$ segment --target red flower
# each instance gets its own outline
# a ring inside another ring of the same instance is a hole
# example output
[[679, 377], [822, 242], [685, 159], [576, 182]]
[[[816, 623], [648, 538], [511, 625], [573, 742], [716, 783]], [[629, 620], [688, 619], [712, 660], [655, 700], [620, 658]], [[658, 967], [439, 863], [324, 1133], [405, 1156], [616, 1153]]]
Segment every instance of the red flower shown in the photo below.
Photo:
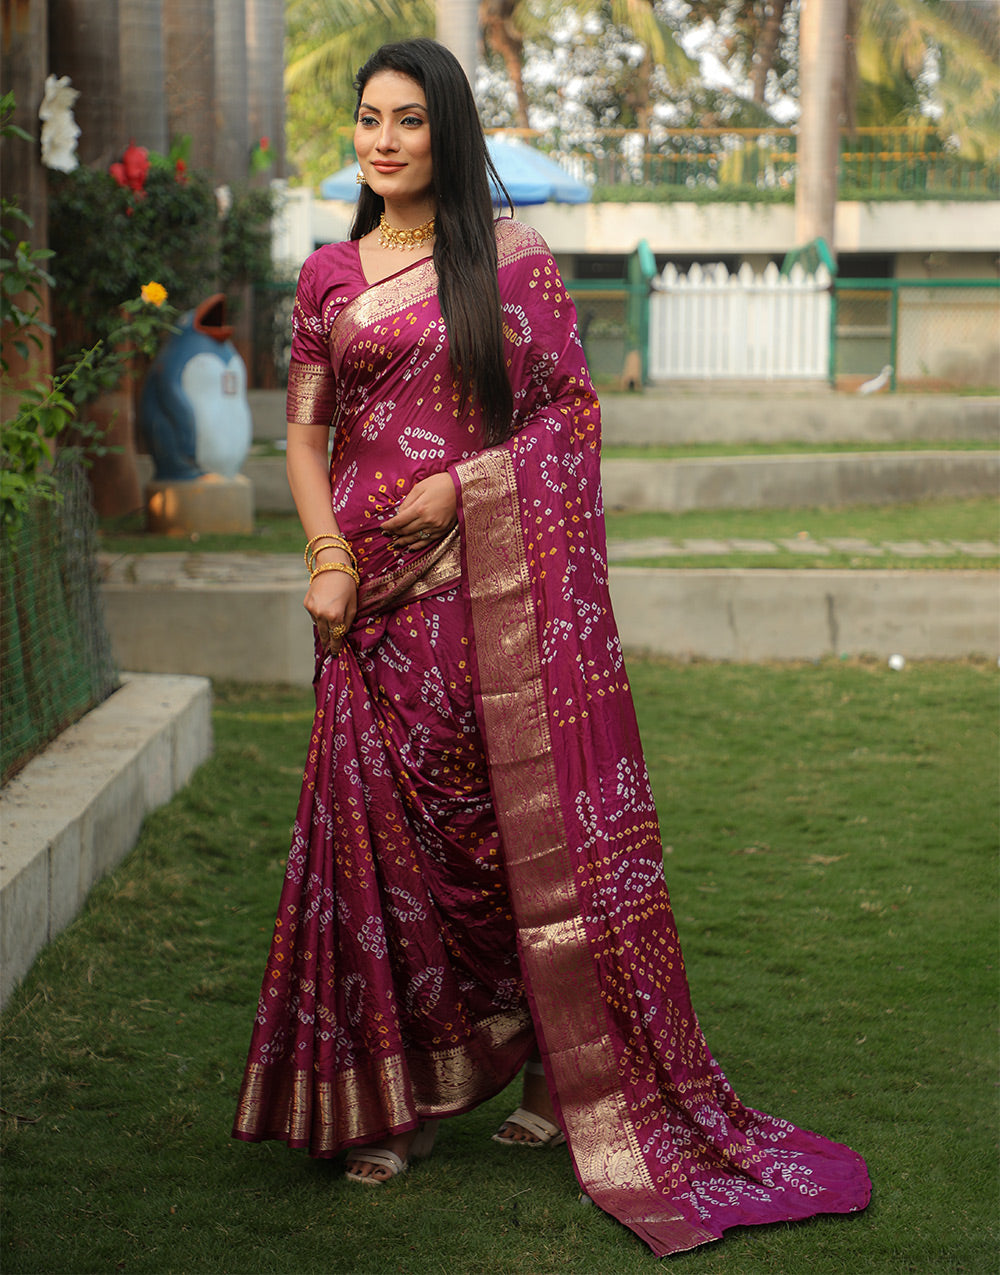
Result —
[[259, 141], [259, 146], [260, 150], [264, 151], [268, 150], [270, 145], [269, 138], [266, 136], [262, 136]]
[[135, 145], [133, 140], [123, 153], [122, 160], [111, 165], [109, 169], [110, 175], [123, 187], [129, 189], [139, 198], [145, 198], [145, 184], [150, 165], [146, 149]]
[[178, 158], [175, 163], [175, 178], [178, 184], [184, 185], [188, 183], [187, 163], [182, 159]]

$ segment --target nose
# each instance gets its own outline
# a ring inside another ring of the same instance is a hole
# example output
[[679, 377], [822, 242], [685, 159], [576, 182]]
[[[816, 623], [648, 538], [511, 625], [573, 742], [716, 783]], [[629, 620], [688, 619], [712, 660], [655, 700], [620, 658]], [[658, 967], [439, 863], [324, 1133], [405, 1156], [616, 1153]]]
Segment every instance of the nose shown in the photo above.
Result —
[[398, 144], [396, 140], [392, 121], [386, 121], [380, 129], [376, 145], [376, 149], [381, 152], [388, 152], [398, 150]]

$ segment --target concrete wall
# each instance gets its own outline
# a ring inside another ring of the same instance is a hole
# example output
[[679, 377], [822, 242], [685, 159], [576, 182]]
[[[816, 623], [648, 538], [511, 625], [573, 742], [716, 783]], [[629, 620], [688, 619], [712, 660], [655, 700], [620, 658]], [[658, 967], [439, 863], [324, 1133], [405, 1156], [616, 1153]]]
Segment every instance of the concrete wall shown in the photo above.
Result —
[[[641, 239], [646, 239], [655, 254], [783, 254], [796, 244], [794, 205], [713, 204], [669, 203], [549, 205], [519, 210], [519, 216], [538, 229], [554, 252], [631, 253]], [[996, 253], [1000, 206], [997, 202], [941, 202], [930, 203], [880, 202], [842, 202], [837, 205], [835, 238], [837, 253], [958, 252]]]
[[[796, 244], [795, 213], [793, 204], [665, 203], [636, 202], [571, 205], [547, 204], [519, 209], [517, 217], [538, 229], [554, 253], [632, 253], [641, 239], [646, 239], [654, 253], [686, 255], [737, 254], [746, 256], [783, 254]], [[992, 265], [989, 274], [996, 274], [1000, 201], [934, 201], [920, 202], [889, 201], [868, 203], [840, 202], [836, 212], [836, 246], [838, 253], [982, 253]], [[295, 250], [302, 260], [315, 244], [346, 239], [354, 205], [340, 201], [314, 200], [311, 222], [303, 223]]]

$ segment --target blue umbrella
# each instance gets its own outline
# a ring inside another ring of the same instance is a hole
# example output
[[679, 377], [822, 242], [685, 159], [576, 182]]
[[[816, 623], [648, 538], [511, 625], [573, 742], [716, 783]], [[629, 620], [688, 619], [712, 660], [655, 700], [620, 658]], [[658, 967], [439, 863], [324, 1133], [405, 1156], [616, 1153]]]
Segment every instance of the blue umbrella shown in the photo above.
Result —
[[[577, 180], [556, 162], [522, 141], [507, 138], [489, 137], [487, 143], [491, 158], [515, 205], [524, 206], [552, 201], [575, 204], [590, 201], [591, 188], [584, 182]], [[354, 201], [358, 192], [356, 178], [358, 166], [353, 164], [322, 180], [319, 187], [321, 198]], [[500, 195], [494, 188], [494, 201], [500, 203]]]
[[357, 196], [359, 189], [356, 179], [359, 168], [358, 164], [354, 163], [329, 176], [321, 181], [319, 187], [320, 194], [323, 199], [353, 201]]
[[[514, 204], [522, 206], [540, 204], [550, 201], [573, 204], [588, 202], [591, 198], [591, 187], [574, 177], [558, 163], [520, 140], [490, 136], [487, 140], [487, 146], [494, 165]], [[500, 202], [500, 195], [494, 189], [494, 202]]]

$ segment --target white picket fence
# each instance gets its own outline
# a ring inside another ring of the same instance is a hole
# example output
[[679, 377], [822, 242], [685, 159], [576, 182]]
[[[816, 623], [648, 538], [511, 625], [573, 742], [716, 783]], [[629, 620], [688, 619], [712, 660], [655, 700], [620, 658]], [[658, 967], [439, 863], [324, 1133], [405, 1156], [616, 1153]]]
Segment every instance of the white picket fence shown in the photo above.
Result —
[[823, 379], [828, 373], [831, 276], [823, 266], [810, 276], [797, 263], [786, 277], [771, 262], [760, 276], [747, 264], [732, 276], [723, 263], [702, 267], [696, 264], [682, 275], [670, 264], [654, 282], [650, 305], [649, 377], [653, 380], [684, 378], [795, 379]]

